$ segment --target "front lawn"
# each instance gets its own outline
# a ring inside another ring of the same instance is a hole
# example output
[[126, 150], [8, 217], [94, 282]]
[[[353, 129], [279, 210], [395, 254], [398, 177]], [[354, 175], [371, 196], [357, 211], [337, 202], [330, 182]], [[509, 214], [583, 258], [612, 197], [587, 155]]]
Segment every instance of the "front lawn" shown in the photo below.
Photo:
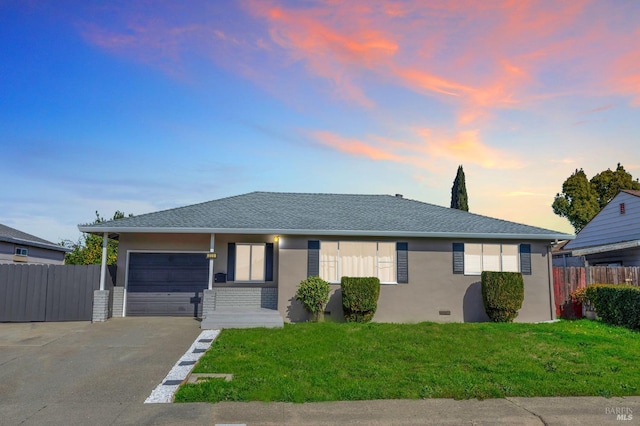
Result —
[[319, 401], [415, 398], [496, 398], [508, 396], [619, 396], [640, 394], [640, 334], [620, 327], [613, 327], [594, 321], [583, 320], [538, 324], [455, 323], [387, 324], [320, 323], [286, 324], [283, 329], [224, 330], [195, 368], [194, 373], [232, 373], [232, 382], [214, 379], [183, 385], [174, 399], [179, 402], [211, 401]]

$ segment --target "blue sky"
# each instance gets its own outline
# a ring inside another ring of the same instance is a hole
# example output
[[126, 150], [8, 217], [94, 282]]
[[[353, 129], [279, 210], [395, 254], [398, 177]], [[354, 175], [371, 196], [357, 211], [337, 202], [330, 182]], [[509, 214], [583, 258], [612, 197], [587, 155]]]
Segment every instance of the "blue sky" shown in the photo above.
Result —
[[471, 212], [571, 233], [569, 222], [554, 215], [550, 206], [563, 181], [578, 167], [591, 176], [620, 162], [636, 177], [640, 177], [640, 1], [489, 1], [477, 2], [351, 1], [341, 5], [334, 1], [96, 2], [0, 1], [0, 177], [4, 183], [0, 200], [0, 222], [53, 241], [78, 238], [77, 224], [93, 221], [96, 209], [107, 218], [116, 210], [138, 214], [259, 190], [272, 191], [402, 194], [409, 198], [447, 206], [457, 165], [464, 165]]

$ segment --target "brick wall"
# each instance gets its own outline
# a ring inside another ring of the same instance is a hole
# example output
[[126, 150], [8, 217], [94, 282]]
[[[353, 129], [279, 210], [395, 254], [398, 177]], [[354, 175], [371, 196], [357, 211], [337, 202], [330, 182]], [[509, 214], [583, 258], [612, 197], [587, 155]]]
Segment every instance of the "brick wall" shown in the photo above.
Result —
[[93, 309], [92, 322], [103, 322], [108, 319], [109, 311], [109, 290], [95, 290], [94, 293]]
[[112, 292], [112, 296], [113, 300], [112, 305], [112, 316], [118, 318], [123, 316], [124, 292], [124, 287], [113, 287]]
[[227, 287], [219, 287], [213, 289], [214, 295], [214, 309], [233, 307], [277, 309], [277, 296], [278, 298], [277, 288], [249, 288]]

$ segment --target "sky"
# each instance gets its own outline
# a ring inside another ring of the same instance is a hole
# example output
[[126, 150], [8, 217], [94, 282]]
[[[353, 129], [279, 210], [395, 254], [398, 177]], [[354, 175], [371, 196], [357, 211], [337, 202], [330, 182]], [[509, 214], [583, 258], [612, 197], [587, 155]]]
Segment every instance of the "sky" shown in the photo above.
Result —
[[96, 211], [108, 218], [117, 210], [136, 215], [256, 191], [392, 194], [449, 207], [457, 166], [463, 165], [471, 212], [569, 233], [574, 232], [568, 221], [555, 215], [550, 207], [564, 180], [581, 167], [589, 177], [621, 163], [635, 178], [640, 174], [640, 0], [387, 1], [356, 0], [344, 1], [227, 0], [209, 1], [94, 1], [0, 0], [0, 222], [54, 242], [79, 239], [78, 224], [93, 222]]

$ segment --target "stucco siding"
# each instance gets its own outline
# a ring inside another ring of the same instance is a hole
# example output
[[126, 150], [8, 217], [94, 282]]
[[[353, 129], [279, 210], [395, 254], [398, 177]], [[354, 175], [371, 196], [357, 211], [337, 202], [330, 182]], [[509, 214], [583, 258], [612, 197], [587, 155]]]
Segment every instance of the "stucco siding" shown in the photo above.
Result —
[[[117, 286], [125, 286], [127, 252], [132, 250], [139, 251], [197, 252], [202, 251], [204, 256], [210, 249], [210, 234], [161, 234], [133, 233], [131, 234], [122, 234], [120, 238], [117, 265]], [[214, 262], [214, 274], [220, 272], [227, 274], [227, 248], [229, 242], [239, 243], [248, 242], [258, 243], [274, 242], [274, 235], [253, 235], [215, 234], [214, 250], [217, 256]], [[263, 283], [239, 284], [237, 285], [273, 287], [277, 285], [278, 273], [278, 257], [276, 248], [274, 255], [274, 281]], [[214, 283], [214, 286], [225, 286], [229, 283]]]
[[[378, 306], [374, 321], [385, 322], [417, 322], [426, 321], [449, 322], [471, 322], [487, 320], [482, 303], [480, 280], [480, 276], [468, 276], [452, 273], [452, 241], [428, 239], [401, 239], [409, 243], [409, 282], [405, 284], [390, 284], [382, 285]], [[285, 321], [305, 321], [308, 317], [300, 303], [295, 300], [295, 292], [300, 281], [305, 279], [307, 274], [307, 256], [306, 241], [314, 238], [285, 237], [280, 248], [280, 275], [278, 308]], [[533, 242], [531, 246], [532, 275], [525, 275], [525, 299], [517, 321], [532, 322], [552, 319], [552, 304], [549, 280], [549, 257], [547, 245]], [[342, 320], [340, 285], [332, 285], [331, 298], [326, 310], [330, 313], [331, 319]]]

